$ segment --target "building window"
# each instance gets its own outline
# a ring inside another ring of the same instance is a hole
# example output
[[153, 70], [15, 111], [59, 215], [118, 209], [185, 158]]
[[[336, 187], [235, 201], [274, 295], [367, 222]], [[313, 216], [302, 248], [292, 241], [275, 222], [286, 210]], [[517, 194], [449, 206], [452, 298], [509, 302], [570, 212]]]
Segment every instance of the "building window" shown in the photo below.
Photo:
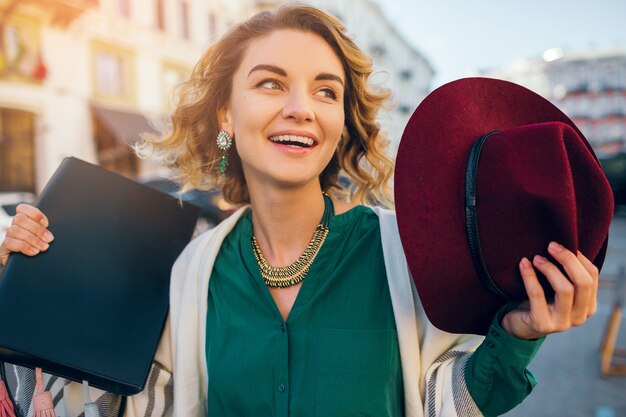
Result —
[[369, 50], [374, 59], [379, 58], [379, 59], [384, 57], [385, 56], [387, 52], [385, 47], [383, 44], [375, 43], [370, 46]]
[[96, 98], [132, 104], [134, 100], [133, 54], [123, 49], [110, 45], [95, 43], [93, 49], [94, 94]]
[[399, 73], [400, 78], [404, 81], [408, 81], [412, 78], [413, 74], [412, 70], [406, 69], [405, 70], [401, 70]]
[[22, 191], [35, 192], [35, 144], [35, 114], [24, 111], [0, 108], [0, 192]]
[[617, 89], [620, 90], [625, 90], [626, 88], [626, 68], [623, 67], [619, 68], [615, 71], [615, 84]]
[[43, 57], [41, 48], [40, 25], [37, 20], [18, 15], [10, 15], [3, 25], [0, 25], [1, 34], [0, 35], [0, 79], [7, 79], [15, 81], [20, 81], [33, 82], [37, 83], [43, 81], [47, 75], [47, 69]]
[[576, 109], [575, 113], [578, 117], [582, 117], [587, 118], [591, 117], [593, 111], [597, 105], [596, 99], [592, 99], [582, 96], [577, 96], [575, 103], [576, 103]]
[[217, 36], [217, 21], [216, 16], [214, 12], [210, 12], [208, 18], [208, 30], [209, 38], [210, 40], [214, 40]]
[[617, 141], [623, 138], [623, 132], [621, 124], [613, 122], [607, 126], [607, 140], [612, 141]]
[[180, 12], [180, 21], [179, 23], [180, 37], [185, 40], [190, 40], [190, 28], [189, 9], [189, 5], [187, 1], [183, 0], [179, 2]]
[[159, 30], [164, 31], [165, 31], [165, 17], [164, 0], [155, 0], [155, 14], [156, 26]]
[[613, 98], [613, 114], [616, 116], [622, 116], [626, 115], [624, 111], [624, 96], [618, 95], [620, 94], [615, 94]]
[[115, 2], [115, 12], [119, 15], [123, 17], [129, 18], [130, 16], [130, 0], [114, 0]]
[[603, 84], [604, 90], [620, 90], [624, 88], [624, 73], [623, 69], [615, 67], [607, 71]]
[[398, 106], [398, 111], [403, 114], [406, 115], [411, 113], [412, 108], [410, 105], [404, 104], [402, 104]]
[[610, 96], [609, 115], [618, 116], [622, 115], [622, 107], [621, 102], [622, 96], [618, 94], [612, 94], [614, 95]]
[[611, 114], [612, 101], [610, 96], [604, 95], [603, 96], [599, 96], [596, 100], [598, 108], [597, 108], [596, 112], [596, 116], [601, 117]]

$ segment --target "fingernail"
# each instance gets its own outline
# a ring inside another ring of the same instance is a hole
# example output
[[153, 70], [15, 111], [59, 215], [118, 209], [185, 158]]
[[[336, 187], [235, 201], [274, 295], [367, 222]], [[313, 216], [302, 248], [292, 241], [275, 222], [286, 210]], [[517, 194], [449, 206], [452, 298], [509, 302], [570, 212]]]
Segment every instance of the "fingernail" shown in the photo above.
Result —
[[40, 250], [36, 249], [37, 248], [32, 248], [30, 251], [30, 252], [32, 255], [36, 255], [40, 253]]
[[549, 245], [549, 249], [555, 252], [560, 252], [564, 249], [563, 246], [555, 242], [551, 242]]
[[534, 262], [537, 264], [543, 264], [547, 262], [546, 258], [543, 257], [539, 255], [536, 255], [534, 258]]
[[525, 257], [520, 261], [520, 267], [525, 268], [530, 268], [531, 266], [531, 264], [529, 260]]
[[41, 225], [47, 228], [49, 225], [49, 224], [46, 218], [42, 219], [41, 218], [40, 223]]
[[45, 241], [49, 243], [50, 242], [54, 239], [54, 237], [51, 232], [47, 231], [45, 231], [43, 236]]
[[42, 250], [47, 250], [49, 248], [49, 244], [45, 242], [41, 241], [39, 245], [39, 248]]

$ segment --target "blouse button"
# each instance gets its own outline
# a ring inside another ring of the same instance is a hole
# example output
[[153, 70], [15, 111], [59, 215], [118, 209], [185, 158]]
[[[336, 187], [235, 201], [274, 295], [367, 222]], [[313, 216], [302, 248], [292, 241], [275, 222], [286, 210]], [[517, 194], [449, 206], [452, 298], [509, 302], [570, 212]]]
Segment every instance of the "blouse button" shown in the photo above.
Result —
[[278, 389], [280, 392], [284, 392], [286, 388], [284, 384], [280, 384], [278, 387]]

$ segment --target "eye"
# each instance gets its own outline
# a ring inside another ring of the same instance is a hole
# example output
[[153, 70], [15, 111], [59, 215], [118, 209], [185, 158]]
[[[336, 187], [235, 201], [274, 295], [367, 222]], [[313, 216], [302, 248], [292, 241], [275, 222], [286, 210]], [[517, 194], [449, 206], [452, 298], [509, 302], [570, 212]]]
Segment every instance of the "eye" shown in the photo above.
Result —
[[336, 92], [331, 88], [321, 88], [316, 94], [320, 95], [326, 98], [336, 101], [338, 97]]
[[273, 79], [265, 79], [256, 84], [256, 87], [261, 88], [273, 90], [278, 90], [282, 89], [282, 83], [280, 83], [280, 81]]

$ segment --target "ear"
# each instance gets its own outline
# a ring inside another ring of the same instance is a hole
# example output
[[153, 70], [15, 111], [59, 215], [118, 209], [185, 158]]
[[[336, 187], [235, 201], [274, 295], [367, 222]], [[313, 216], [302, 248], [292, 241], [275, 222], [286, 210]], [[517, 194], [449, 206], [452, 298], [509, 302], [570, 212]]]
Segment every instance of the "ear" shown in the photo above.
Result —
[[218, 115], [218, 122], [220, 126], [220, 130], [226, 131], [230, 136], [234, 138], [234, 131], [232, 123], [232, 116], [228, 106], [224, 106], [223, 108], [219, 110]]

